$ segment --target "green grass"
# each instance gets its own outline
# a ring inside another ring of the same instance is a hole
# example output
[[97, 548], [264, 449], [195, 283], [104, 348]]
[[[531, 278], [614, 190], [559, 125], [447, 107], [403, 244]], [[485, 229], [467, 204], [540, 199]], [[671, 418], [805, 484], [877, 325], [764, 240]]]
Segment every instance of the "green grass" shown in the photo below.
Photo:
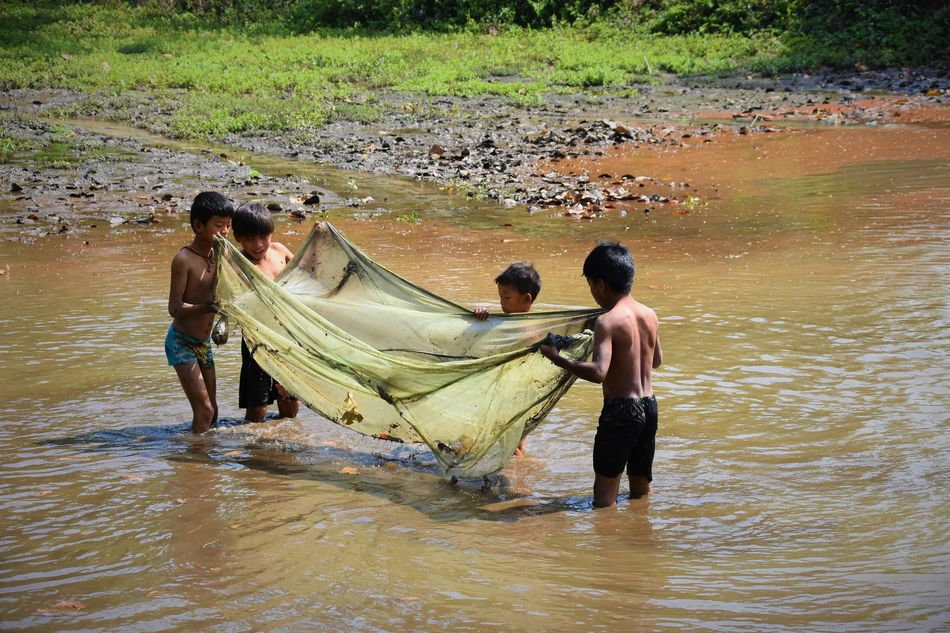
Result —
[[131, 117], [136, 103], [126, 95], [135, 92], [155, 93], [162, 102], [163, 117], [146, 123], [178, 137], [219, 138], [228, 134], [316, 129], [332, 120], [376, 121], [384, 115], [374, 98], [382, 91], [402, 91], [423, 97], [495, 95], [523, 108], [539, 104], [551, 92], [611, 91], [630, 94], [637, 83], [656, 81], [659, 72], [724, 74], [748, 70], [787, 71], [790, 57], [778, 38], [733, 35], [661, 36], [606, 27], [584, 28], [510, 29], [493, 35], [469, 32], [396, 35], [347, 33], [295, 34], [275, 23], [250, 28], [214, 26], [206, 19], [186, 15], [159, 15], [118, 4], [76, 4], [43, 0], [33, 3], [0, 1], [0, 88], [64, 88], [93, 94], [88, 100], [62, 111]]

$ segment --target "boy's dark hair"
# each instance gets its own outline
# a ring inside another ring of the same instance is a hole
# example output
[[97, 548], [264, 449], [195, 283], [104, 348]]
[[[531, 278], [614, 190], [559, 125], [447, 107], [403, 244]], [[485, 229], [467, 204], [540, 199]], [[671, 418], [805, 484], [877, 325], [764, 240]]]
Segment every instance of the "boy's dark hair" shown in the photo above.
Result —
[[623, 293], [630, 293], [635, 274], [635, 268], [633, 258], [626, 246], [616, 242], [602, 241], [589, 254], [585, 260], [583, 267], [583, 275], [590, 280], [602, 279], [614, 292]]
[[236, 238], [264, 236], [274, 233], [274, 226], [270, 211], [264, 205], [254, 202], [242, 204], [235, 212], [232, 221], [232, 232]]
[[541, 289], [541, 281], [539, 275], [530, 262], [517, 262], [511, 264], [500, 274], [494, 280], [496, 284], [502, 284], [515, 287], [519, 293], [529, 293], [532, 297], [532, 301], [536, 300]]
[[190, 209], [190, 223], [193, 227], [194, 222], [199, 221], [206, 225], [213, 216], [231, 218], [234, 213], [234, 208], [231, 202], [220, 193], [207, 191], [199, 193], [194, 199]]

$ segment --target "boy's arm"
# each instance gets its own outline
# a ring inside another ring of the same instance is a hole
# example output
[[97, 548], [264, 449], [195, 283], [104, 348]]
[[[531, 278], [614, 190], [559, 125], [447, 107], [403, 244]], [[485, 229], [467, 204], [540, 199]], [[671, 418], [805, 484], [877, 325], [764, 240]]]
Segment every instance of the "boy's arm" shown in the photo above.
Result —
[[547, 345], [543, 345], [539, 348], [542, 354], [549, 359], [556, 365], [567, 370], [582, 379], [597, 383], [603, 383], [610, 365], [612, 352], [611, 335], [606, 325], [598, 318], [595, 324], [594, 339], [594, 349], [591, 361], [574, 361], [563, 357], [555, 347]]
[[657, 334], [654, 351], [653, 357], [652, 368], [655, 369], [661, 366], [662, 360], [662, 354], [661, 350], [659, 332]]
[[184, 302], [184, 294], [187, 287], [188, 275], [187, 261], [177, 256], [172, 260], [171, 271], [171, 279], [168, 304], [168, 314], [174, 318], [185, 318], [203, 313], [214, 312], [210, 304], [192, 304]]

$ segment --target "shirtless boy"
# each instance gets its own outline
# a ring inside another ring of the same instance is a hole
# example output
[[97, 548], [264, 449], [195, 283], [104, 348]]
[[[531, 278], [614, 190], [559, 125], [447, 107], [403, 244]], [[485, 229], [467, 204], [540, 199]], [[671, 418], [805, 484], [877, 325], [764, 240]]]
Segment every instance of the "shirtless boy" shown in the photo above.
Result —
[[[260, 203], [246, 203], [235, 211], [233, 222], [234, 239], [242, 246], [242, 253], [262, 272], [271, 279], [276, 279], [292, 258], [292, 254], [283, 244], [271, 241], [274, 227], [270, 212]], [[263, 421], [269, 405], [276, 400], [280, 417], [295, 417], [299, 412], [299, 401], [288, 393], [285, 388], [264, 371], [255, 360], [246, 344], [242, 338], [242, 363], [239, 387], [239, 407], [245, 409], [245, 420], [251, 422]]]
[[[530, 312], [534, 303], [541, 289], [541, 278], [531, 263], [527, 262], [516, 262], [511, 264], [495, 278], [501, 309], [506, 314]], [[526, 448], [526, 436], [523, 435], [514, 453], [515, 456], [524, 456]], [[473, 312], [478, 320], [486, 320], [489, 316], [488, 309], [479, 307]]]
[[623, 471], [627, 470], [631, 497], [635, 498], [650, 494], [658, 412], [652, 388], [652, 371], [661, 365], [661, 354], [657, 316], [653, 310], [635, 300], [630, 293], [634, 276], [634, 262], [627, 248], [619, 243], [603, 242], [592, 250], [584, 262], [583, 271], [593, 298], [606, 312], [597, 318], [594, 329], [594, 349], [591, 361], [575, 361], [562, 357], [554, 346], [542, 345], [539, 350], [555, 364], [586, 380], [602, 384], [604, 401], [593, 448], [595, 508], [615, 505], [620, 488]]
[[168, 311], [173, 320], [166, 335], [165, 348], [168, 364], [174, 367], [193, 412], [192, 433], [205, 433], [216, 422], [218, 411], [216, 396], [216, 377], [210, 337], [214, 315], [212, 303], [216, 270], [212, 250], [212, 241], [215, 235], [227, 236], [234, 208], [225, 197], [216, 192], [204, 192], [196, 196], [191, 207], [190, 222], [195, 237], [190, 244], [182, 248], [172, 260]]

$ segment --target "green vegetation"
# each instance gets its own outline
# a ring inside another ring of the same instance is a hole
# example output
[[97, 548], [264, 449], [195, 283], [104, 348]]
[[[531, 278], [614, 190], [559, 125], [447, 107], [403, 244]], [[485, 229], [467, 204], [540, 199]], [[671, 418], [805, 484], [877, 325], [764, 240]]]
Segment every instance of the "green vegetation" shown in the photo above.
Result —
[[5, 130], [0, 130], [0, 162], [9, 162], [15, 154], [34, 151], [39, 147], [37, 143], [31, 140], [8, 134]]
[[495, 95], [523, 108], [538, 105], [551, 92], [632, 93], [637, 83], [658, 81], [661, 74], [719, 74], [808, 70], [823, 66], [840, 67], [925, 64], [947, 66], [946, 45], [950, 12], [942, 3], [836, 0], [818, 4], [801, 0], [562, 0], [462, 0], [452, 3], [436, 0], [165, 0], [85, 2], [0, 0], [0, 89], [54, 87], [93, 93], [87, 101], [70, 106], [73, 113], [107, 112], [131, 119], [144, 98], [129, 95], [156, 95], [161, 115], [143, 123], [182, 137], [220, 137], [231, 133], [309, 130], [334, 120], [378, 121], [388, 107], [376, 97], [386, 91], [414, 93], [421, 104], [429, 97]]
[[397, 217], [397, 221], [409, 224], [414, 225], [421, 223], [421, 219], [419, 215], [418, 211], [414, 210], [409, 213], [401, 215]]
[[78, 136], [73, 130], [60, 124], [39, 124], [37, 129], [25, 128], [18, 124], [16, 119], [0, 118], [0, 162], [11, 163], [28, 159], [34, 165], [40, 168], [65, 169], [74, 168], [87, 161], [120, 161], [127, 160], [130, 152], [110, 147], [98, 139]]

